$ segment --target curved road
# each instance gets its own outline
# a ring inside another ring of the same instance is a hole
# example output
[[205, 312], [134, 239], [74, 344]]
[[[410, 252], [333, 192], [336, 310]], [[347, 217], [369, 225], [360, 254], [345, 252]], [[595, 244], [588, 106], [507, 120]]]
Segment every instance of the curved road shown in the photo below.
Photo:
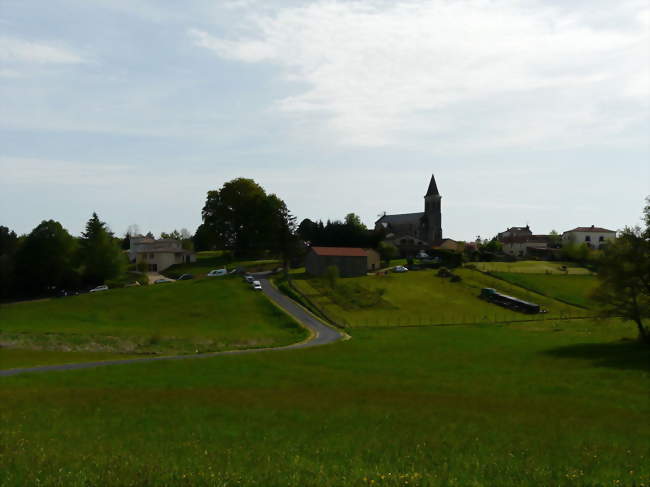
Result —
[[52, 365], [23, 368], [0, 370], [0, 376], [10, 376], [33, 372], [59, 371], [91, 368], [104, 366], [169, 360], [180, 360], [212, 357], [222, 355], [232, 355], [304, 348], [322, 345], [335, 342], [345, 337], [342, 333], [324, 324], [310, 313], [273, 287], [267, 279], [257, 276], [262, 283], [263, 291], [267, 297], [296, 319], [312, 332], [312, 336], [302, 342], [280, 347], [249, 349], [194, 354], [127, 359]]

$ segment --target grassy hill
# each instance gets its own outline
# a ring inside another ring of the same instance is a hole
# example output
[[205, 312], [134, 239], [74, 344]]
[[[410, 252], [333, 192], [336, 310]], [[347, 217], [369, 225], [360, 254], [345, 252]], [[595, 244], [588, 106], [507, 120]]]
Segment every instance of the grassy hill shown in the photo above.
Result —
[[267, 259], [234, 259], [229, 257], [229, 254], [222, 251], [206, 251], [197, 253], [197, 262], [186, 264], [176, 264], [163, 271], [164, 275], [174, 278], [176, 278], [183, 274], [188, 273], [198, 276], [204, 275], [214, 269], [226, 268], [229, 270], [237, 268], [243, 268], [252, 272], [256, 272], [270, 270], [277, 268], [282, 263], [278, 260], [273, 258]]
[[638, 486], [650, 484], [648, 403], [649, 349], [621, 338], [635, 336], [633, 326], [582, 321], [554, 323], [548, 321], [522, 326], [466, 326], [353, 330], [353, 340], [315, 349], [171, 362], [162, 362], [55, 373], [29, 375], [0, 379], [0, 482], [4, 486], [162, 485], [390, 486]]
[[[152, 353], [188, 353], [280, 345], [298, 341], [306, 336], [306, 331], [271, 303], [260, 293], [254, 293], [239, 277], [220, 277], [141, 287], [119, 289], [67, 298], [3, 305], [0, 310], [0, 366], [24, 365], [25, 357], [16, 352], [6, 352], [9, 348], [33, 351], [28, 355], [36, 360], [34, 350], [46, 350], [50, 352], [107, 352], [133, 354]], [[56, 360], [51, 355], [43, 354], [43, 361]], [[87, 357], [73, 354], [66, 357], [74, 362], [75, 357]]]
[[511, 283], [568, 303], [578, 306], [588, 308], [595, 307], [589, 296], [589, 292], [593, 289], [597, 282], [596, 276], [589, 275], [569, 274], [570, 275], [550, 274], [512, 273], [506, 272], [492, 272], [492, 275], [496, 276]]
[[[471, 269], [456, 269], [455, 273], [461, 277], [461, 282], [453, 282], [449, 279], [437, 277], [433, 270], [413, 271], [403, 274], [376, 275], [339, 280], [339, 290], [332, 291], [320, 280], [303, 275], [294, 277], [294, 285], [313, 302], [336, 321], [354, 327], [493, 322], [539, 318], [544, 319], [555, 317], [585, 315], [586, 311], [527, 290], [516, 285]], [[478, 297], [483, 287], [491, 287], [508, 294], [542, 305], [549, 312], [544, 315], [527, 315], [500, 307], [482, 300]]]
[[559, 274], [582, 275], [594, 274], [587, 269], [571, 262], [541, 261], [516, 261], [514, 262], [476, 262], [470, 264], [484, 272], [503, 272], [525, 274]]

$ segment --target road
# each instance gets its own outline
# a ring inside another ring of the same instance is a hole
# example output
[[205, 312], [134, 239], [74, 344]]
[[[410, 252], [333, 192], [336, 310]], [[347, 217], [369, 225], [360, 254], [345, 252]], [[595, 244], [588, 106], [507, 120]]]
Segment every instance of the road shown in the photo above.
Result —
[[280, 347], [250, 349], [182, 355], [124, 359], [66, 364], [41, 366], [0, 370], [0, 376], [12, 376], [27, 373], [73, 370], [99, 367], [113, 365], [119, 365], [167, 360], [180, 360], [212, 357], [222, 355], [234, 355], [305, 348], [328, 344], [341, 340], [346, 335], [324, 324], [275, 288], [270, 283], [265, 277], [257, 276], [262, 284], [263, 291], [268, 298], [296, 319], [312, 332], [312, 336], [308, 339], [298, 343]]

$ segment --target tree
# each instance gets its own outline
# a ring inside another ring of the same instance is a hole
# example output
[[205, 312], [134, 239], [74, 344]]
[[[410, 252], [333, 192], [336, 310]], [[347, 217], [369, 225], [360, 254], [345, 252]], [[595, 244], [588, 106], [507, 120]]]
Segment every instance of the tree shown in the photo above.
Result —
[[56, 289], [73, 288], [78, 285], [78, 277], [74, 264], [74, 256], [76, 248], [76, 243], [72, 236], [64, 229], [60, 223], [52, 220], [42, 222], [28, 234], [16, 253], [15, 270], [15, 276], [20, 295], [25, 297], [49, 294]]
[[18, 238], [15, 232], [4, 226], [0, 226], [0, 299], [9, 297], [12, 287], [12, 283], [15, 260], [15, 256], [18, 246]]
[[288, 230], [292, 234], [295, 223], [287, 221], [290, 215], [284, 202], [274, 194], [267, 194], [262, 187], [251, 179], [237, 178], [224, 184], [220, 190], [209, 191], [202, 213], [204, 231], [210, 232], [217, 247], [233, 250], [236, 254], [243, 255], [258, 254], [265, 250], [277, 250], [283, 248], [287, 240]]
[[643, 231], [640, 227], [626, 227], [620, 234], [618, 238], [607, 246], [600, 260], [598, 277], [599, 283], [591, 296], [601, 305], [601, 313], [605, 316], [616, 316], [636, 323], [640, 340], [650, 345], [650, 332], [644, 323], [644, 319], [650, 318], [650, 201], [646, 200], [648, 204], [644, 209], [644, 219], [646, 227]]
[[101, 284], [108, 280], [113, 279], [121, 275], [125, 269], [125, 258], [121, 250], [114, 240], [112, 235], [105, 222], [100, 221], [96, 213], [93, 213], [80, 240], [79, 257], [83, 277], [85, 282], [92, 285]]
[[548, 245], [552, 248], [560, 248], [562, 244], [562, 236], [555, 230], [551, 230], [548, 237], [549, 237], [549, 241], [550, 245]]
[[379, 253], [382, 261], [384, 261], [386, 266], [390, 266], [390, 261], [398, 256], [399, 252], [397, 248], [394, 244], [387, 242], [380, 242], [377, 247]]

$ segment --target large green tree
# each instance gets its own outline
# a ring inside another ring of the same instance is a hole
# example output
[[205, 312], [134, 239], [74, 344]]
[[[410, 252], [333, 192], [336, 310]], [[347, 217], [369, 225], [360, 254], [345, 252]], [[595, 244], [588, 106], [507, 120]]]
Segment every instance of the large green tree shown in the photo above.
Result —
[[208, 192], [206, 202], [202, 212], [203, 224], [200, 228], [202, 236], [207, 232], [211, 238], [201, 237], [208, 241], [212, 241], [218, 247], [232, 250], [239, 255], [253, 255], [265, 250], [281, 252], [287, 245], [294, 232], [291, 216], [284, 202], [274, 194], [267, 194], [263, 188], [251, 179], [238, 178], [224, 184], [221, 189]]
[[60, 223], [52, 220], [42, 222], [28, 234], [16, 254], [15, 270], [14, 274], [19, 294], [24, 297], [48, 294], [64, 288], [69, 289], [78, 286], [78, 277], [75, 271], [74, 260], [76, 245], [75, 239], [64, 229]]
[[92, 285], [101, 284], [108, 280], [117, 278], [124, 272], [126, 263], [124, 254], [114, 239], [112, 233], [108, 228], [105, 222], [101, 221], [95, 212], [86, 224], [85, 231], [79, 241], [79, 260], [83, 277], [85, 282]]
[[594, 299], [600, 304], [602, 314], [608, 316], [617, 316], [629, 321], [633, 321], [637, 326], [640, 340], [650, 345], [650, 333], [646, 322], [650, 317], [650, 199], [646, 199], [647, 204], [644, 210], [645, 230], [638, 227], [626, 227], [620, 234], [616, 240], [608, 245], [600, 259], [598, 276], [599, 284], [593, 293]]

